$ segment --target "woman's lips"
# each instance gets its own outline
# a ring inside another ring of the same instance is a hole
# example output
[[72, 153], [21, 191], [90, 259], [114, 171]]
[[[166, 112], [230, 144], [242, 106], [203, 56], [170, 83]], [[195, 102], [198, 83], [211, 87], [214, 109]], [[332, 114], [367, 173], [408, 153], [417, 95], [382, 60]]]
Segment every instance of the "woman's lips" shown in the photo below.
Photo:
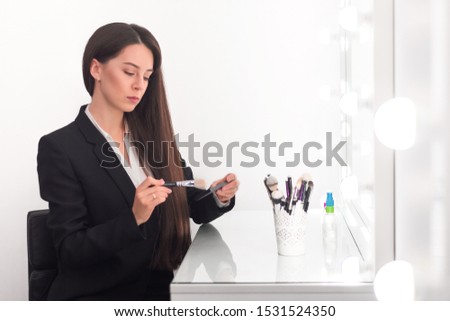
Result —
[[132, 103], [136, 103], [139, 102], [140, 99], [138, 97], [132, 96], [127, 96], [127, 99], [131, 101]]

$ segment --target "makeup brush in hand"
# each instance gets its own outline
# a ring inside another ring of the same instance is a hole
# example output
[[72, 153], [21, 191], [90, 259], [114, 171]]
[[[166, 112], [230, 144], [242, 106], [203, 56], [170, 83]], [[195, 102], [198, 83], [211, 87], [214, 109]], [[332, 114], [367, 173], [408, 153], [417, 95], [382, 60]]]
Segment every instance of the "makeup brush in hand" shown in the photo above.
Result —
[[171, 182], [167, 182], [163, 184], [163, 186], [168, 187], [193, 187], [201, 189], [205, 189], [206, 183], [205, 185], [205, 180], [201, 179], [197, 179], [193, 180], [187, 180]]
[[198, 201], [199, 201], [207, 196], [211, 194], [217, 190], [228, 184], [230, 182], [225, 181], [213, 187], [212, 187], [208, 190], [209, 191], [195, 200]]

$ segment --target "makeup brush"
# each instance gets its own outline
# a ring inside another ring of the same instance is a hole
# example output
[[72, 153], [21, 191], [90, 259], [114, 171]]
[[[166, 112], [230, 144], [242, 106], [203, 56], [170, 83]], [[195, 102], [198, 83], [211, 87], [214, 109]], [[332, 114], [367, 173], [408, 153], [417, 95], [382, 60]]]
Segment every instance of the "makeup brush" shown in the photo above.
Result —
[[306, 191], [305, 196], [303, 207], [303, 209], [306, 213], [308, 211], [309, 205], [309, 201], [312, 190], [314, 186], [314, 183], [311, 181], [308, 182], [308, 187]]
[[284, 206], [285, 200], [283, 193], [279, 190], [275, 190], [277, 191], [273, 191], [271, 195], [271, 198], [275, 209], [275, 205], [281, 204], [280, 205], [280, 209]]
[[311, 179], [311, 175], [308, 173], [304, 173], [301, 177], [302, 182], [299, 194], [298, 200], [302, 201], [303, 203], [305, 196], [308, 180], [309, 182]]
[[278, 181], [275, 177], [268, 174], [266, 178], [264, 180], [264, 184], [266, 188], [266, 190], [272, 202], [272, 205], [275, 206], [275, 205], [273, 202], [273, 200], [271, 194], [273, 191], [278, 190]]
[[201, 189], [205, 189], [205, 181], [202, 179], [197, 179], [193, 180], [187, 180], [171, 182], [167, 182], [163, 184], [163, 186], [168, 187], [193, 187]]
[[278, 190], [278, 181], [276, 177], [272, 176], [271, 177], [269, 173], [269, 175], [265, 181], [266, 185], [271, 192]]
[[230, 182], [224, 181], [213, 187], [209, 188], [209, 190], [203, 195], [196, 199], [196, 201], [198, 201], [202, 199], [211, 194], [217, 190], [228, 184]]
[[293, 194], [289, 207], [289, 213], [295, 212], [295, 206], [298, 200], [299, 193], [302, 181], [302, 177], [300, 177], [297, 181], [296, 185], [295, 186]]
[[271, 192], [268, 185], [268, 181], [267, 183], [269, 177], [271, 177], [269, 173], [264, 179], [264, 181], [263, 179], [264, 185], [269, 196], [270, 199], [271, 196]]
[[275, 191], [273, 191], [271, 195], [272, 199], [275, 205], [276, 203], [277, 205], [282, 203], [282, 200], [284, 197], [281, 191], [277, 190]]
[[303, 180], [307, 182], [311, 181], [312, 179], [311, 175], [308, 173], [303, 173], [302, 176]]

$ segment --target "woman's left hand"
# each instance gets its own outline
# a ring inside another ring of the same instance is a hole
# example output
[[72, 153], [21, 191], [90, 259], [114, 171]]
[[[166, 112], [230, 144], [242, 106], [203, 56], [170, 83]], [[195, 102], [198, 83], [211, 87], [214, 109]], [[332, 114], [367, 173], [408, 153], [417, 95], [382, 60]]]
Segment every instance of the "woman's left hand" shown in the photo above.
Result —
[[235, 195], [239, 187], [240, 182], [237, 179], [236, 175], [232, 173], [231, 173], [229, 174], [228, 174], [223, 178], [212, 183], [211, 187], [213, 187], [223, 182], [228, 182], [226, 185], [216, 191], [215, 192], [216, 195], [221, 202], [225, 203], [232, 199]]

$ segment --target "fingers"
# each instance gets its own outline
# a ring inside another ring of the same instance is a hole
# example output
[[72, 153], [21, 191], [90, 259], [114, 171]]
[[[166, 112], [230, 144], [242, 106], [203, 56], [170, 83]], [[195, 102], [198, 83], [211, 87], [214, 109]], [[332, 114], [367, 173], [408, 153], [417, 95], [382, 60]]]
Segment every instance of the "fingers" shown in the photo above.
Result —
[[236, 175], [233, 173], [229, 173], [231, 174], [228, 174], [223, 178], [213, 182], [211, 185], [211, 187], [213, 187], [223, 182], [227, 182], [228, 184], [224, 186], [228, 186], [230, 182], [232, 182], [236, 180]]
[[151, 186], [160, 186], [164, 184], [164, 180], [162, 179], [158, 179], [158, 180], [150, 176], [148, 176], [137, 188], [136, 190], [138, 191], [142, 191], [146, 189]]
[[143, 198], [147, 198], [148, 196], [153, 194], [157, 196], [163, 196], [167, 198], [167, 194], [173, 193], [171, 189], [161, 185], [165, 184], [163, 179], [161, 179], [157, 180], [152, 177], [149, 176], [138, 186], [136, 190], [136, 194], [140, 194], [138, 195]]
[[225, 176], [225, 180], [228, 182], [232, 182], [232, 181], [236, 180], [236, 175], [234, 173], [230, 173]]
[[216, 194], [219, 196], [224, 196], [233, 197], [236, 193], [238, 191], [240, 182], [237, 180], [234, 181], [226, 185], [220, 189], [216, 191]]
[[172, 192], [172, 190], [164, 186], [160, 186], [165, 182], [162, 180], [156, 180], [153, 178], [149, 177], [142, 183], [137, 187], [135, 197], [133, 204], [132, 211], [134, 213], [136, 221], [138, 225], [145, 223], [149, 219], [152, 214], [155, 207], [166, 201], [168, 197]]
[[157, 186], [152, 186], [142, 190], [136, 192], [141, 201], [146, 204], [151, 204], [156, 200], [160, 201], [164, 201], [167, 199], [168, 195], [172, 193], [172, 190], [166, 187], [159, 185]]
[[159, 194], [155, 193], [153, 194], [152, 194], [148, 197], [147, 197], [146, 201], [148, 205], [148, 206], [153, 208], [163, 203], [167, 200], [168, 196], [168, 194]]
[[141, 191], [138, 192], [142, 194], [143, 195], [148, 195], [154, 193], [163, 193], [168, 194], [172, 193], [172, 189], [169, 188], [161, 185], [156, 185], [158, 186], [151, 186], [141, 190]]
[[214, 181], [211, 185], [211, 187], [213, 187], [225, 181], [225, 178], [222, 179]]
[[225, 186], [220, 189], [222, 191], [232, 191], [236, 192], [238, 189], [240, 183], [239, 180], [236, 179], [236, 176], [233, 176], [233, 180], [229, 181], [229, 183], [225, 185]]
[[221, 183], [222, 182], [227, 182], [229, 183], [219, 189], [215, 192], [219, 200], [226, 202], [227, 201], [234, 197], [236, 193], [239, 188], [240, 183], [235, 174], [233, 173], [229, 173], [231, 174], [227, 174], [224, 178], [213, 183], [212, 186], [214, 186]]

